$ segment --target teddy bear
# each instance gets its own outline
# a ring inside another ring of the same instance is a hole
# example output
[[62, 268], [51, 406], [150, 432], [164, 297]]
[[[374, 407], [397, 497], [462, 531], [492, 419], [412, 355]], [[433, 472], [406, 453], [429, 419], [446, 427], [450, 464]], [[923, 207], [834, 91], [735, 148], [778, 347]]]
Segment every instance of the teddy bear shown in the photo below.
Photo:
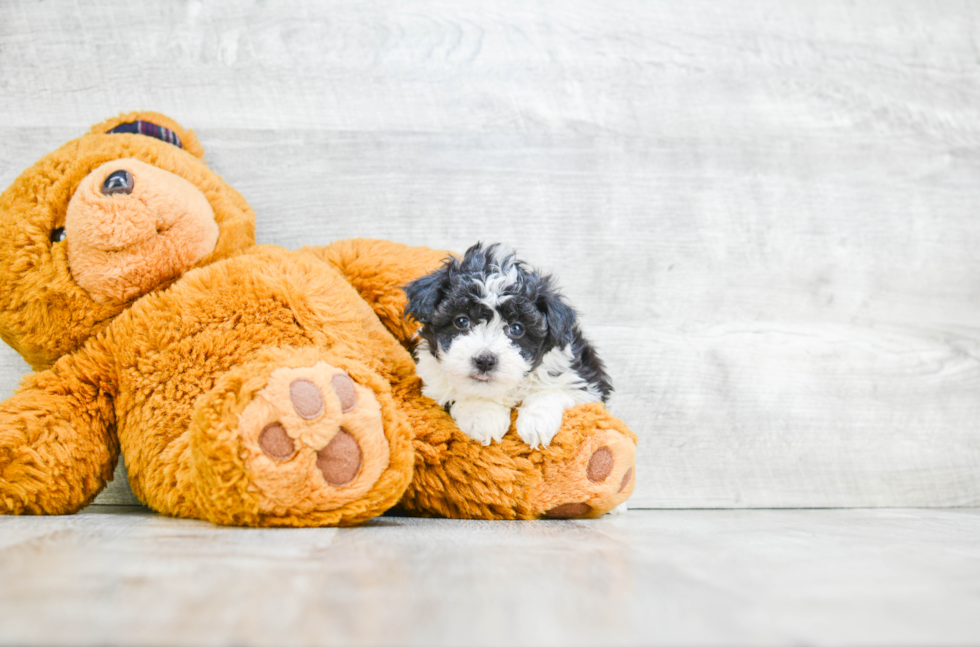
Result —
[[381, 240], [355, 239], [292, 251], [254, 243], [254, 213], [242, 196], [208, 167], [197, 135], [163, 114], [137, 111], [110, 119], [44, 157], [20, 175], [0, 197], [0, 336], [34, 368], [11, 397], [0, 403], [0, 514], [68, 514], [87, 506], [110, 479], [121, 450], [135, 496], [161, 514], [246, 526], [342, 526], [360, 523], [397, 506], [411, 515], [485, 519], [583, 518], [603, 514], [626, 500], [634, 489], [636, 436], [598, 402], [567, 409], [558, 433], [548, 447], [531, 449], [511, 429], [501, 442], [485, 447], [459, 431], [446, 411], [423, 395], [410, 353], [419, 323], [406, 319], [403, 286], [441, 265], [447, 252]]

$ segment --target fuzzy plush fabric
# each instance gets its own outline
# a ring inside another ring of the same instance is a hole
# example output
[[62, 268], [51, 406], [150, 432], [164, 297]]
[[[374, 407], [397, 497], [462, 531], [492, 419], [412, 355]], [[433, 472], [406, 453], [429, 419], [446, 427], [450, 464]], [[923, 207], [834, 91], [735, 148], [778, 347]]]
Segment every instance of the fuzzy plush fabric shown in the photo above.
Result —
[[[71, 513], [89, 503], [110, 477], [121, 448], [134, 493], [155, 511], [227, 524], [263, 526], [347, 525], [362, 522], [398, 504], [413, 514], [492, 519], [596, 516], [628, 498], [634, 485], [635, 436], [600, 404], [581, 405], [566, 411], [562, 427], [549, 448], [533, 451], [511, 431], [503, 442], [485, 447], [461, 433], [444, 410], [423, 395], [409, 350], [417, 326], [405, 320], [402, 286], [436, 268], [447, 253], [384, 241], [354, 240], [295, 251], [253, 244], [253, 212], [239, 195], [202, 162], [203, 149], [193, 133], [161, 114], [131, 113], [107, 121], [40, 160], [0, 196], [0, 335], [36, 368], [12, 398], [0, 403], [0, 513]], [[135, 184], [116, 191], [105, 180], [124, 169]]]
[[[87, 176], [76, 189], [66, 210], [65, 227], [74, 234], [66, 239], [69, 267], [73, 278], [97, 303], [130, 301], [172, 280], [197, 264], [215, 249], [219, 232], [214, 213], [204, 194], [188, 181], [176, 175], [135, 159], [126, 158], [105, 163]], [[125, 173], [134, 186], [128, 191], [105, 195], [105, 183], [118, 173]], [[169, 235], [158, 235], [165, 230]]]
[[[19, 176], [0, 198], [0, 338], [18, 351], [35, 370], [49, 368], [57, 358], [77, 348], [132, 303], [128, 301], [96, 302], [72, 277], [67, 258], [68, 244], [51, 244], [51, 231], [64, 226], [69, 203], [83, 179], [103, 164], [130, 157], [171, 173], [197, 187], [210, 205], [220, 232], [215, 249], [196, 264], [205, 265], [238, 252], [254, 243], [254, 213], [239, 193], [226, 184], [200, 160], [204, 152], [194, 135], [164, 116], [153, 113], [130, 113], [109, 121], [47, 155]], [[160, 122], [180, 136], [184, 149], [148, 136], [133, 134], [105, 134], [109, 128], [138, 119]]]

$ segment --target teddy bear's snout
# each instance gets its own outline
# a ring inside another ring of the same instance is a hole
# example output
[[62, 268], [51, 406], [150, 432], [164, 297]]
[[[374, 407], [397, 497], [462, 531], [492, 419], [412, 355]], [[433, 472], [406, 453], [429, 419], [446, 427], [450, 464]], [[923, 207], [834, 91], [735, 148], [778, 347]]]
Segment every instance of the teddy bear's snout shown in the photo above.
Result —
[[[76, 268], [88, 249], [104, 252], [121, 252], [146, 245], [156, 236], [169, 231], [175, 223], [187, 218], [186, 207], [175, 204], [163, 205], [141, 193], [134, 196], [135, 180], [130, 172], [123, 170], [111, 173], [102, 183], [98, 193], [92, 197], [76, 192], [77, 202], [73, 199], [66, 217], [66, 236], [69, 240], [69, 249], [76, 259]], [[105, 258], [104, 262], [111, 262], [112, 258]]]
[[80, 184], [68, 205], [65, 223], [69, 267], [73, 278], [96, 302], [123, 301], [135, 298], [167, 283], [206, 258], [215, 248], [219, 234], [214, 213], [205, 195], [194, 185], [175, 174], [133, 159], [121, 159], [107, 163], [91, 172]]

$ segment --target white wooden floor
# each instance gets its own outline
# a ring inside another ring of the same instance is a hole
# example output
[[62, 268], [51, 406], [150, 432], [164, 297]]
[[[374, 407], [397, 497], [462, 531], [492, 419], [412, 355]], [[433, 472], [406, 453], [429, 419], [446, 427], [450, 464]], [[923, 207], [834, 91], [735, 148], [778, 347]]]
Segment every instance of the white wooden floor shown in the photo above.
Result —
[[384, 517], [356, 529], [257, 530], [215, 527], [207, 523], [159, 517], [141, 508], [95, 506], [75, 517], [0, 518], [0, 645], [738, 645], [747, 644], [872, 645], [979, 644], [980, 632], [980, 510], [873, 510], [634, 511], [590, 521], [475, 522]]

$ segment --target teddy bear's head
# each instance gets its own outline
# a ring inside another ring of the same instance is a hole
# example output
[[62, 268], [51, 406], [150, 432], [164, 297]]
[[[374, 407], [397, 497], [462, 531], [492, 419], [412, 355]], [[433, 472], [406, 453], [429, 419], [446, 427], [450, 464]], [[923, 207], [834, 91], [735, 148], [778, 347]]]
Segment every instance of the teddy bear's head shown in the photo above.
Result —
[[193, 132], [158, 113], [139, 112], [122, 115], [93, 127], [91, 132], [50, 153], [20, 175], [0, 197], [0, 336], [37, 370], [46, 368], [106, 326], [108, 322], [144, 294], [169, 285], [186, 271], [236, 254], [254, 244], [254, 214], [244, 199], [202, 161], [204, 151]]

